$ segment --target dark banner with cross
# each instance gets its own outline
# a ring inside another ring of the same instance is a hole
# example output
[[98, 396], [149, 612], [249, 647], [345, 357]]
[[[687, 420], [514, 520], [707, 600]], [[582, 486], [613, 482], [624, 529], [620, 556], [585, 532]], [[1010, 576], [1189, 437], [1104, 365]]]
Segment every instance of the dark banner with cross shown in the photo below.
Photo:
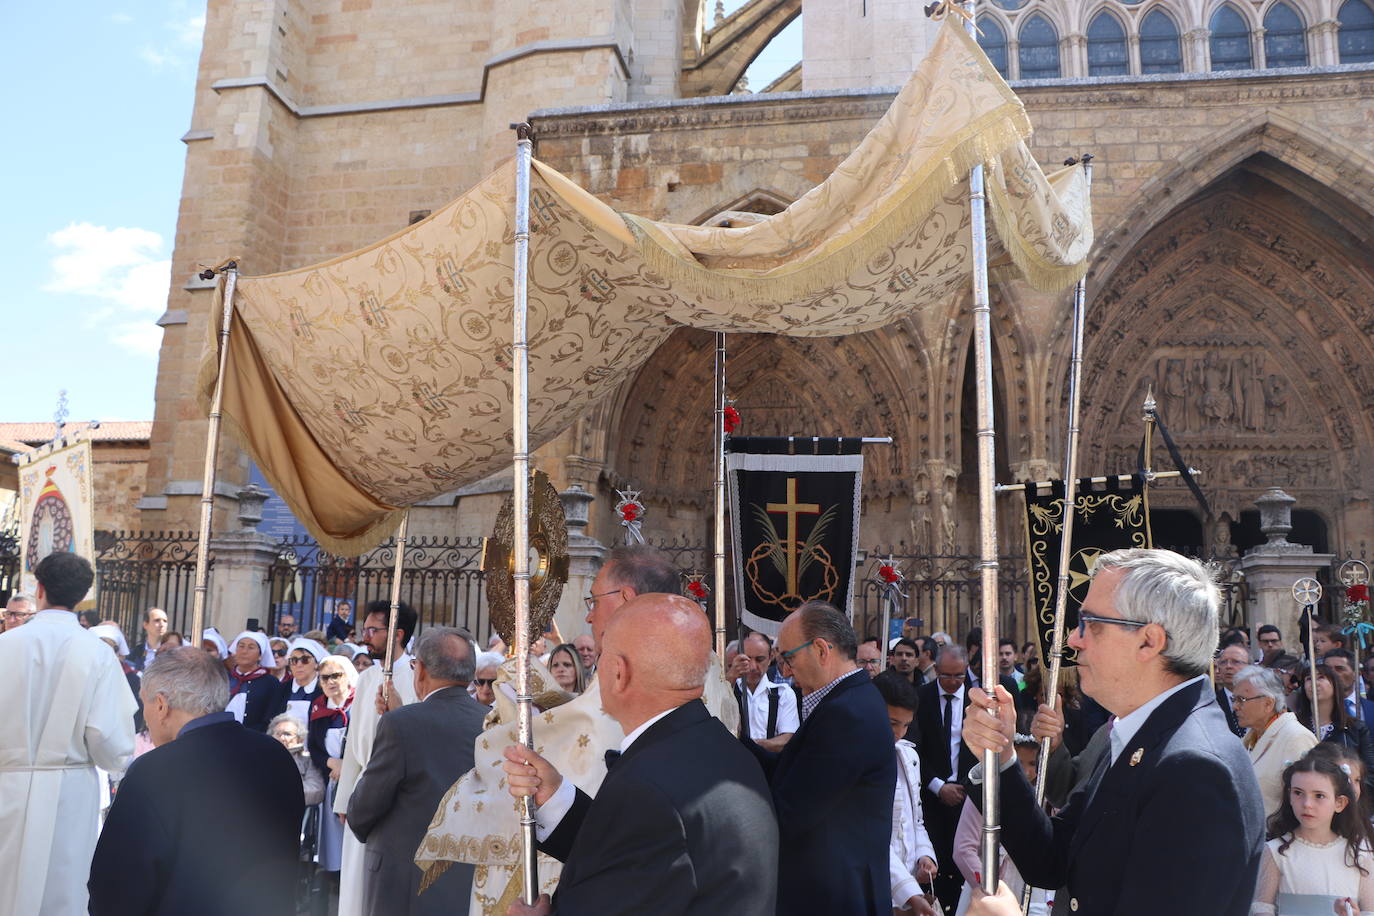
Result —
[[[1066, 642], [1069, 633], [1078, 623], [1078, 610], [1087, 592], [1092, 567], [1098, 556], [1116, 549], [1151, 546], [1147, 492], [1142, 475], [1134, 475], [1124, 481], [1115, 476], [1094, 485], [1089, 477], [1080, 479], [1077, 485], [1064, 634]], [[1026, 535], [1032, 611], [1043, 660], [1049, 663], [1053, 634], [1055, 601], [1058, 588], [1064, 502], [1064, 482], [1055, 480], [1047, 485], [1026, 484]], [[1074, 651], [1064, 646], [1063, 664], [1074, 664]]]
[[728, 438], [726, 462], [734, 558], [734, 582], [741, 620], [750, 628], [775, 637], [783, 619], [805, 600], [822, 599], [851, 615], [854, 568], [858, 539], [862, 475], [861, 439], [813, 438]]

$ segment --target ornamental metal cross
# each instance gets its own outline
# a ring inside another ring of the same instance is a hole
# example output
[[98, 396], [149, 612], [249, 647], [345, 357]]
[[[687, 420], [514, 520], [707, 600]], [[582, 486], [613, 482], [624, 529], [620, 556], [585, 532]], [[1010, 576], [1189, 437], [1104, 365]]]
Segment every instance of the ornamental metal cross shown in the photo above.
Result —
[[67, 390], [62, 388], [59, 393], [57, 408], [54, 414], [55, 428], [53, 440], [55, 442], [61, 439], [66, 419], [69, 415], [68, 405]]
[[768, 503], [766, 509], [768, 513], [781, 513], [787, 516], [787, 532], [784, 547], [787, 563], [787, 594], [799, 595], [797, 579], [798, 553], [798, 534], [797, 515], [802, 514], [820, 514], [820, 505], [812, 503], [801, 504], [797, 502], [796, 487], [798, 479], [789, 477], [786, 482], [786, 504]]

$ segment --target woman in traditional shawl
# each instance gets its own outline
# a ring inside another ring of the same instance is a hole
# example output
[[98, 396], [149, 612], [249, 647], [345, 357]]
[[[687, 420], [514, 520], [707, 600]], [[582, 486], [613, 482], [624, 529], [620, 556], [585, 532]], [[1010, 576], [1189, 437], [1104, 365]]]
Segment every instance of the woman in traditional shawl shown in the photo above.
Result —
[[343, 742], [349, 719], [357, 673], [350, 659], [341, 655], [329, 655], [319, 664], [318, 677], [322, 694], [315, 699], [310, 710], [307, 744], [314, 765], [326, 776], [327, 786], [323, 803], [318, 858], [320, 870], [334, 873], [335, 879], [341, 866], [341, 852], [344, 828], [333, 811], [342, 759]]
[[265, 733], [270, 720], [280, 705], [284, 685], [273, 676], [267, 665], [272, 665], [272, 649], [265, 634], [247, 630], [240, 633], [233, 642], [232, 664], [229, 669], [230, 698], [226, 711], [233, 713], [236, 719], [246, 727], [258, 732]]

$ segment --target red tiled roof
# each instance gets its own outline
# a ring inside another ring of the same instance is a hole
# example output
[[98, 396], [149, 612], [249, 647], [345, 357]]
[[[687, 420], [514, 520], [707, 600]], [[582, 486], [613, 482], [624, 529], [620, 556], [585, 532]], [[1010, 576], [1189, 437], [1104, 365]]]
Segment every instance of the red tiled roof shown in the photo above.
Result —
[[[151, 438], [152, 421], [103, 421], [98, 428], [88, 433], [92, 441], [145, 441]], [[0, 441], [9, 440], [33, 446], [52, 441], [55, 426], [51, 421], [30, 423], [0, 422]], [[85, 423], [67, 423], [65, 431], [70, 434], [85, 427]]]
[[20, 442], [5, 438], [0, 437], [0, 450], [4, 450], [13, 453], [21, 453], [30, 451], [31, 447]]

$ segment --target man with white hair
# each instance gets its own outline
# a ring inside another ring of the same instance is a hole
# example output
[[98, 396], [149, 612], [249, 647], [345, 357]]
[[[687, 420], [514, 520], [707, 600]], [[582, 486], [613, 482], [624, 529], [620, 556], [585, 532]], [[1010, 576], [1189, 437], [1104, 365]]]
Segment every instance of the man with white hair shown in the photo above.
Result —
[[72, 609], [83, 600], [95, 577], [89, 561], [70, 552], [55, 552], [44, 558], [36, 567], [38, 612], [28, 624], [0, 635], [0, 695], [9, 700], [0, 739], [0, 914], [31, 916], [65, 916], [86, 911], [86, 870], [96, 844], [101, 786], [96, 770], [123, 771], [134, 751], [133, 717], [136, 707], [117, 657], [100, 638], [81, 627]]
[[161, 651], [143, 674], [142, 694], [148, 731], [156, 747], [136, 760], [120, 786], [89, 867], [90, 913], [94, 916], [113, 914], [194, 913], [200, 916], [241, 916], [245, 913], [293, 914], [294, 887], [304, 798], [301, 776], [289, 752], [275, 739], [241, 726], [225, 708], [229, 699], [228, 677], [221, 663], [192, 646]]
[[[986, 750], [1000, 754], [1002, 840], [1024, 878], [1035, 887], [1065, 887], [1071, 912], [1120, 916], [1167, 913], [1171, 916], [1246, 916], [1250, 910], [1264, 838], [1264, 811], [1258, 784], [1244, 748], [1229, 731], [1207, 676], [1215, 643], [1219, 596], [1209, 572], [1198, 563], [1167, 550], [1131, 549], [1099, 556], [1069, 645], [1076, 650], [1081, 689], [1114, 715], [1109, 750], [1081, 789], [1053, 819], [1041, 810], [1013, 752], [1015, 699], [999, 684], [992, 699], [980, 689], [972, 690], [963, 730], [964, 743], [981, 759]], [[990, 897], [971, 912], [1000, 915], [999, 902]], [[984, 775], [981, 761], [969, 772], [968, 781], [978, 787]], [[968, 793], [980, 805], [980, 787]]]

